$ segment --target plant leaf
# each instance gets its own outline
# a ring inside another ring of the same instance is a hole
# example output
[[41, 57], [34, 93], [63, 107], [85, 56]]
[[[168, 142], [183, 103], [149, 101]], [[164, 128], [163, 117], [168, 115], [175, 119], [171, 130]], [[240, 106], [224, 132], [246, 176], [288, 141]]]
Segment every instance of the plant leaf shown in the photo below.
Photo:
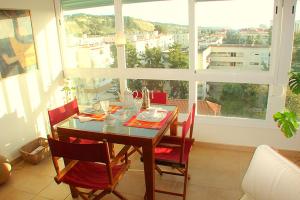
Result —
[[297, 117], [295, 113], [293, 112], [286, 111], [284, 112], [278, 112], [273, 115], [273, 119], [276, 121], [278, 126], [287, 138], [289, 138], [295, 135], [299, 126], [297, 119]]
[[293, 93], [298, 94], [300, 94], [300, 73], [296, 72], [291, 72], [290, 75], [289, 82], [289, 86]]

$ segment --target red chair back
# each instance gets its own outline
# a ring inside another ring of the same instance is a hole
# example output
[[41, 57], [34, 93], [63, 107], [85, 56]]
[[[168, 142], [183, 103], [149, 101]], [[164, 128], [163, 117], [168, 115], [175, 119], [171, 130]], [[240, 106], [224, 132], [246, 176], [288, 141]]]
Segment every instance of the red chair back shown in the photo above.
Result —
[[153, 103], [163, 104], [167, 104], [167, 93], [163, 92], [153, 92], [152, 94], [152, 98], [150, 98], [150, 102]]
[[94, 162], [99, 162], [108, 164], [110, 159], [108, 146], [107, 142], [91, 144], [70, 143], [53, 139], [49, 137], [48, 136], [48, 141], [51, 153], [53, 157], [61, 157], [73, 160], [87, 161]]
[[[167, 93], [165, 92], [151, 92], [150, 95], [150, 102], [152, 103], [163, 104], [167, 104]], [[133, 95], [134, 98], [142, 98], [142, 94], [139, 90], [138, 92], [134, 92]]]
[[181, 149], [180, 162], [182, 162], [184, 154], [185, 144], [186, 137], [188, 132], [190, 132], [189, 138], [192, 139], [193, 130], [195, 114], [195, 102], [192, 107], [192, 109], [189, 113], [187, 120], [183, 122], [182, 126]]
[[53, 126], [66, 119], [70, 117], [75, 114], [79, 114], [78, 103], [77, 104], [77, 99], [75, 99], [70, 102], [64, 105], [54, 109], [50, 110], [48, 110], [48, 114], [51, 127], [52, 132], [53, 130]]
[[195, 102], [192, 107], [192, 109], [189, 113], [187, 120], [183, 122], [182, 131], [182, 138], [185, 138], [188, 132], [190, 131], [189, 139], [190, 138], [192, 138], [192, 135], [194, 123], [195, 113]]

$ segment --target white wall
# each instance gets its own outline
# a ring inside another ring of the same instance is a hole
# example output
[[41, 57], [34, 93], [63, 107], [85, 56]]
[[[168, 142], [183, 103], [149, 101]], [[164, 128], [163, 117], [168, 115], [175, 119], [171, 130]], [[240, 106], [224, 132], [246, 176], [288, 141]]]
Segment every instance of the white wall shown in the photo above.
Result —
[[[211, 119], [217, 117], [200, 116], [196, 116], [195, 120], [194, 135], [196, 140], [203, 142], [216, 143], [233, 145], [254, 147], [258, 146], [262, 144], [266, 144], [271, 146], [275, 148], [289, 150], [295, 150], [300, 151], [300, 136], [299, 129], [297, 135], [291, 138], [286, 138], [274, 122], [270, 122], [270, 123], [257, 120], [253, 120], [249, 122], [246, 122], [247, 119], [227, 119], [223, 118], [212, 120]], [[186, 116], [179, 117], [183, 120]]]
[[52, 0], [0, 0], [0, 9], [29, 9], [31, 12], [31, 16], [38, 63], [38, 70], [28, 73], [10, 77], [0, 80], [0, 125], [1, 129], [0, 138], [0, 154], [6, 156], [10, 159], [14, 159], [19, 155], [18, 150], [21, 146], [41, 135], [45, 136], [48, 128], [46, 109], [50, 102], [55, 99], [53, 95], [62, 79], [62, 69], [60, 52], [55, 17], [54, 8]]

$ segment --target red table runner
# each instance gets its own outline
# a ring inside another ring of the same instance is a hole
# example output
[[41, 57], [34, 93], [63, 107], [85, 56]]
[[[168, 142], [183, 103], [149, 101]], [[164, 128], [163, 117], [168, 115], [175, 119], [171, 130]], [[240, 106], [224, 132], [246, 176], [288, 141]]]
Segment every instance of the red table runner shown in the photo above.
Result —
[[[79, 116], [88, 117], [93, 118], [93, 120], [101, 121], [105, 120], [106, 115], [104, 113], [100, 114], [86, 113], [80, 113]], [[112, 114], [116, 112], [117, 111], [122, 108], [121, 106], [111, 105], [109, 108], [109, 112]], [[74, 117], [77, 118], [78, 118], [78, 116]]]
[[171, 116], [172, 112], [168, 112], [164, 119], [163, 119], [159, 122], [151, 122], [138, 120], [136, 119], [137, 115], [135, 115], [132, 117], [126, 122], [122, 125], [127, 126], [141, 128], [154, 129], [158, 129], [162, 128], [165, 123], [170, 116]]

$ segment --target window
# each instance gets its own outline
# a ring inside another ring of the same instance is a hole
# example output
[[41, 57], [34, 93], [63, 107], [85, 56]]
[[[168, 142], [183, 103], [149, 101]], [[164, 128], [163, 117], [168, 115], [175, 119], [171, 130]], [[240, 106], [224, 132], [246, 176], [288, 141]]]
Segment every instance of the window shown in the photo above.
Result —
[[80, 105], [90, 105], [99, 100], [105, 100], [118, 101], [119, 99], [120, 86], [119, 81], [118, 79], [100, 78], [71, 78], [72, 83], [71, 84], [74, 90], [73, 92], [77, 98]]
[[[288, 52], [286, 48], [273, 48], [284, 46], [282, 38], [290, 38], [285, 32], [284, 26], [291, 16], [285, 16], [288, 12], [282, 11], [293, 3], [281, 0], [234, 0], [224, 1], [212, 0], [208, 1], [172, 0], [143, 0], [139, 1], [131, 0], [113, 1], [97, 1], [93, 3], [110, 2], [99, 7], [76, 10], [64, 11], [65, 41], [64, 62], [67, 76], [78, 77], [74, 79], [77, 84], [79, 97], [84, 104], [89, 104], [85, 98], [89, 95], [94, 99], [105, 97], [113, 99], [119, 99], [115, 91], [124, 90], [126, 86], [133, 90], [141, 90], [143, 84], [151, 90], [167, 91], [169, 103], [178, 105], [181, 113], [186, 113], [198, 96], [198, 114], [255, 119], [262, 119], [273, 123], [271, 115], [280, 109], [279, 96], [271, 94], [268, 103], [269, 87], [277, 84], [282, 86], [281, 77], [286, 75], [280, 71], [287, 66], [278, 61], [287, 60], [286, 56], [279, 56], [281, 51]], [[125, 49], [121, 45], [116, 48], [114, 44], [115, 30], [124, 30], [126, 38]], [[91, 94], [87, 89], [94, 80], [94, 90], [98, 91], [97, 83], [108, 81], [111, 86], [101, 91], [101, 95]], [[298, 47], [294, 44], [293, 69], [300, 68], [297, 63]], [[195, 7], [195, 16], [187, 12]], [[77, 68], [94, 68], [91, 72]], [[296, 18], [296, 25], [300, 18]], [[95, 78], [99, 76], [107, 79]], [[280, 14], [275, 14], [276, 9]]]
[[198, 83], [198, 114], [205, 115], [210, 115], [232, 117], [250, 118], [261, 119], [265, 119], [268, 99], [268, 85], [251, 84], [239, 83], [230, 83], [210, 82], [205, 83]]
[[141, 90], [143, 86], [145, 86], [151, 91], [167, 92], [168, 96], [167, 104], [173, 105], [177, 105], [180, 113], [187, 113], [188, 111], [188, 101], [189, 85], [188, 81], [163, 80], [151, 80], [133, 79], [129, 79], [127, 82], [128, 87], [132, 90], [142, 91]]
[[[294, 34], [293, 49], [292, 54], [291, 71], [298, 72], [300, 72], [300, 10], [300, 1], [298, 0], [297, 2], [296, 13], [294, 29]], [[286, 95], [286, 105], [287, 109], [296, 113], [299, 118], [300, 115], [300, 95], [297, 95], [291, 92], [292, 91], [288, 89]]]
[[173, 68], [188, 69], [189, 67], [188, 57], [189, 47], [188, 11], [187, 5], [188, 1], [178, 0], [171, 0], [169, 1], [159, 1], [127, 4], [123, 5], [124, 22], [125, 32], [127, 37], [126, 52], [126, 64], [128, 68], [140, 67], [147, 68]]
[[65, 47], [64, 56], [65, 67], [70, 68], [113, 68], [117, 66], [116, 59], [116, 48], [114, 43], [115, 33], [115, 26], [114, 5], [110, 6], [107, 6], [85, 9], [66, 11], [63, 12], [64, 17], [65, 37], [64, 43]]
[[[199, 60], [197, 70], [210, 69], [231, 69], [265, 71], [269, 70], [270, 63], [269, 58], [271, 43], [272, 22], [273, 18], [273, 8], [274, 0], [268, 0], [262, 1], [258, 0], [232, 0], [228, 1], [208, 1], [198, 2], [196, 5], [196, 18], [199, 19], [198, 28], [198, 52]], [[254, 62], [264, 62], [264, 65], [260, 65], [256, 67], [245, 65], [237, 66], [233, 68], [229, 65], [221, 66], [211, 66], [211, 63], [207, 62], [206, 61], [209, 56], [212, 62], [217, 61], [232, 62], [241, 61], [248, 64], [250, 60]], [[260, 56], [250, 56], [254, 53], [258, 51]], [[222, 54], [217, 55], [217, 52], [222, 52]], [[223, 56], [227, 52], [229, 56]], [[239, 57], [239, 60], [235, 60]]]

